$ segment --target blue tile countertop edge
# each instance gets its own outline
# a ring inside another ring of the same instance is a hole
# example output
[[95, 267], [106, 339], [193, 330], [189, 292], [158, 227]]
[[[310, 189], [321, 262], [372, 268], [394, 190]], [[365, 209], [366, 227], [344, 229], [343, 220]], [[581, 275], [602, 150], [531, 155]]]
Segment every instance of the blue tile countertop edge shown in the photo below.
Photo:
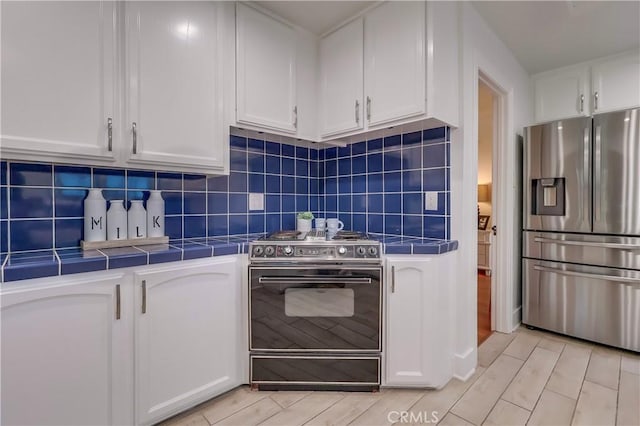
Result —
[[[170, 240], [169, 244], [141, 246], [83, 251], [79, 249], [67, 249], [24, 252], [0, 256], [1, 278], [4, 282], [121, 268], [227, 255], [247, 253], [249, 243], [265, 234], [249, 234], [237, 236], [174, 240]], [[441, 254], [456, 250], [459, 243], [455, 240], [443, 240], [373, 234], [373, 238], [381, 242], [383, 254]]]

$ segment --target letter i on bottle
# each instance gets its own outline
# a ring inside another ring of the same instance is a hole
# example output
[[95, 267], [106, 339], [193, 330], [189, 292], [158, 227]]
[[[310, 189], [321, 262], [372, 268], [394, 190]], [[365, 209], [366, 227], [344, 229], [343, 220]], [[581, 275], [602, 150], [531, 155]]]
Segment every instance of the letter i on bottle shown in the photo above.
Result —
[[123, 200], [112, 200], [108, 211], [107, 212], [107, 240], [120, 240], [127, 239], [127, 212], [124, 207]]

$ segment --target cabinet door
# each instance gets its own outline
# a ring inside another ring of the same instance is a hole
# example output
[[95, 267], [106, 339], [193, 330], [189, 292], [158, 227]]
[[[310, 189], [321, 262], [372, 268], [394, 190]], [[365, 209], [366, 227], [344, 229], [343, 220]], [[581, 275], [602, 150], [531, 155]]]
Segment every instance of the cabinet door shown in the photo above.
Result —
[[220, 30], [218, 6], [215, 2], [126, 2], [127, 96], [127, 115], [124, 145], [129, 163], [133, 163], [178, 170], [197, 170], [203, 172], [222, 170], [225, 164], [228, 141], [223, 135], [221, 94], [222, 62], [218, 43]]
[[15, 1], [1, 3], [1, 60], [2, 66], [1, 87], [1, 120], [2, 124], [0, 150], [3, 158], [73, 162], [85, 160], [113, 161], [113, 144], [109, 137], [109, 121], [114, 129], [119, 125], [114, 116], [114, 79], [116, 68], [115, 53], [116, 3], [108, 1], [82, 2], [30, 2]]
[[365, 16], [365, 88], [367, 119], [370, 126], [386, 123], [395, 120], [425, 113], [425, 2], [389, 2], [383, 4]]
[[387, 386], [407, 386], [436, 387], [444, 385], [451, 376], [450, 358], [452, 353], [448, 339], [450, 310], [448, 296], [448, 277], [451, 272], [446, 269], [447, 255], [419, 256], [409, 259], [387, 259], [386, 312], [385, 377]]
[[125, 291], [121, 275], [110, 274], [110, 278], [76, 279], [69, 283], [35, 289], [25, 282], [24, 289], [2, 293], [1, 324], [2, 340], [1, 359], [2, 424], [9, 425], [25, 424], [38, 425], [90, 425], [131, 424], [133, 420], [131, 406], [131, 393], [127, 391], [127, 371], [123, 364], [130, 356], [131, 312], [122, 305], [118, 319], [118, 290]]
[[236, 258], [209, 260], [205, 263], [158, 268], [135, 274], [136, 295], [135, 318], [136, 415], [138, 424], [151, 424], [239, 385], [238, 365], [240, 314], [240, 280]]
[[296, 37], [294, 29], [254, 9], [242, 4], [237, 4], [236, 23], [237, 50], [236, 54], [237, 74], [237, 122], [292, 133], [296, 132], [296, 49]]
[[320, 42], [320, 53], [321, 73], [320, 82], [321, 104], [321, 136], [325, 137], [363, 128], [363, 21], [361, 17], [325, 37]]
[[578, 66], [548, 73], [534, 77], [535, 119], [536, 123], [541, 123], [566, 118], [590, 115], [589, 76], [588, 66]]
[[592, 66], [592, 80], [593, 114], [636, 107], [640, 106], [640, 55], [636, 53], [608, 59], [597, 63]]

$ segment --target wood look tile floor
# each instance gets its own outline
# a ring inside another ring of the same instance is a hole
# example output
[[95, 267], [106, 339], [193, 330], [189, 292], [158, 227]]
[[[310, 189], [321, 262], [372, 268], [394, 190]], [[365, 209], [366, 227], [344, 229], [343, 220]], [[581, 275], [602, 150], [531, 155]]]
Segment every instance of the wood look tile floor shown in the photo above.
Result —
[[[384, 389], [377, 393], [323, 392], [257, 392], [243, 386], [193, 408], [162, 423], [166, 426], [255, 425], [379, 425], [398, 424], [483, 425], [599, 425], [640, 426], [640, 354], [618, 350], [554, 334], [521, 327], [512, 334], [493, 333], [478, 349], [478, 366], [476, 372], [465, 382], [453, 379], [441, 390], [405, 389]], [[406, 422], [399, 419], [400, 412], [407, 412]]]

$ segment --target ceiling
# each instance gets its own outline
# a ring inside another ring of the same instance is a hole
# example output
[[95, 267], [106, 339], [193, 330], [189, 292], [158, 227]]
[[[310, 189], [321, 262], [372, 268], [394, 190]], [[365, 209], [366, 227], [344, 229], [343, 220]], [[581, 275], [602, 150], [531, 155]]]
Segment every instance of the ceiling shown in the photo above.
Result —
[[253, 1], [257, 4], [290, 22], [310, 31], [317, 35], [321, 35], [359, 13], [361, 11], [379, 2], [376, 1], [333, 1], [300, 0], [296, 1]]
[[514, 54], [524, 68], [532, 74], [613, 54], [640, 46], [640, 1], [473, 1], [475, 8], [499, 37]]
[[[613, 54], [640, 46], [640, 1], [584, 1], [580, 0], [550, 1], [472, 1], [474, 7], [498, 36], [514, 54], [525, 69], [532, 74]], [[332, 1], [328, 0], [266, 1], [257, 0], [257, 4], [292, 23], [319, 35], [323, 34], [379, 1]]]

